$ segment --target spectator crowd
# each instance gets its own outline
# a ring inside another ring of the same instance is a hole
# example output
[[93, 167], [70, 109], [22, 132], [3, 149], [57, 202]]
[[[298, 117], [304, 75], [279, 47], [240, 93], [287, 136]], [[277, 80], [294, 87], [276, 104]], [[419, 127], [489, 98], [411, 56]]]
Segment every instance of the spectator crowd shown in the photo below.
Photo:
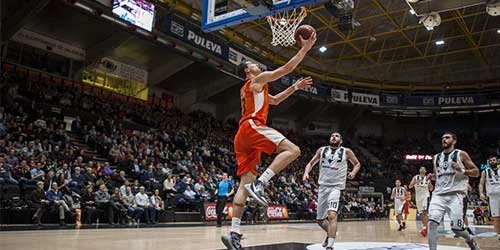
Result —
[[[185, 114], [174, 108], [165, 109], [152, 105], [147, 106], [114, 101], [107, 98], [60, 85], [51, 85], [43, 80], [32, 80], [16, 75], [2, 75], [6, 83], [1, 94], [0, 119], [0, 185], [18, 185], [28, 206], [34, 208], [33, 221], [37, 224], [41, 224], [44, 212], [51, 211], [58, 214], [60, 222], [64, 226], [67, 216], [73, 218], [78, 226], [95, 223], [98, 218], [103, 218], [110, 224], [158, 223], [168, 204], [179, 211], [199, 211], [203, 202], [212, 202], [216, 197], [217, 184], [226, 172], [232, 177], [237, 169], [231, 141], [237, 129], [237, 120], [218, 121], [210, 114], [198, 111]], [[315, 136], [306, 137], [294, 131], [283, 131], [286, 136], [302, 148], [302, 157], [273, 179], [267, 193], [267, 198], [271, 204], [283, 204], [288, 206], [290, 212], [296, 212], [303, 218], [314, 218], [317, 204], [317, 184], [313, 181], [304, 183], [301, 177], [305, 166], [318, 147], [327, 143], [328, 138]], [[400, 148], [382, 145], [380, 140], [366, 137], [359, 142], [384, 162], [374, 163], [358, 150], [354, 149], [363, 166], [357, 183], [372, 183], [373, 178], [411, 178], [418, 166], [407, 165], [400, 159], [403, 151], [409, 152], [433, 147], [426, 141], [416, 141], [404, 144], [412, 148]], [[387, 211], [380, 200], [359, 197], [352, 193], [346, 193], [343, 198], [345, 214], [360, 218], [373, 219], [385, 216]], [[255, 221], [261, 211], [254, 205], [250, 205], [248, 213], [250, 221]], [[265, 156], [258, 171], [263, 171], [273, 158]], [[74, 119], [68, 124], [63, 117], [71, 115]], [[313, 180], [317, 179], [317, 170], [310, 174]], [[236, 189], [239, 185], [238, 180], [232, 180]]]

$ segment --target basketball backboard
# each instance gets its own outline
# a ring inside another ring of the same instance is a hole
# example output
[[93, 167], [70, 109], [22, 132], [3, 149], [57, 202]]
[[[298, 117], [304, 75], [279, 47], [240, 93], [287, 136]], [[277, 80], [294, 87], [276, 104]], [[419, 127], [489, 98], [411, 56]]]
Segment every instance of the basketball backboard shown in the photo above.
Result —
[[[247, 22], [262, 18], [279, 13], [299, 8], [303, 6], [309, 6], [321, 3], [328, 1], [326, 0], [274, 0], [273, 3], [272, 8], [267, 8], [264, 4], [260, 5], [251, 4], [254, 2], [265, 2], [265, 0], [254, 0], [250, 1], [246, 0], [203, 0], [202, 13], [202, 27], [203, 31], [208, 32], [228, 27]], [[231, 6], [227, 8], [221, 7], [221, 2]], [[223, 8], [223, 12], [219, 10]]]

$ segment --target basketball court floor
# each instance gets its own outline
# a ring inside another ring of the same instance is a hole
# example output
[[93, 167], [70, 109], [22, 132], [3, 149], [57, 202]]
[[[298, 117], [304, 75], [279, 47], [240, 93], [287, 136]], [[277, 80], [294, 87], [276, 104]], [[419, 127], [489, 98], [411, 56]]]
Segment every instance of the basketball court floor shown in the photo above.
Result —
[[[230, 226], [219, 228], [212, 226], [202, 227], [185, 227], [125, 229], [57, 230], [0, 232], [0, 249], [45, 250], [80, 250], [89, 249], [122, 250], [126, 249], [141, 250], [186, 249], [200, 249], [213, 250], [224, 249], [219, 236], [228, 231]], [[408, 229], [401, 232], [397, 232], [397, 225], [391, 221], [340, 222], [339, 229], [335, 250], [360, 249], [403, 249], [407, 250], [416, 249], [427, 249], [426, 240], [418, 234], [416, 222], [409, 222]], [[287, 249], [294, 250], [303, 249], [316, 250], [323, 249], [319, 244], [324, 240], [325, 234], [314, 224], [291, 223], [281, 224], [242, 226], [243, 240], [244, 249], [263, 250]], [[478, 234], [477, 238], [482, 250], [499, 250], [497, 239], [490, 232], [494, 230], [488, 227], [472, 228]], [[459, 250], [468, 249], [463, 241], [459, 239], [454, 239], [452, 233], [445, 229], [440, 229], [439, 250]]]

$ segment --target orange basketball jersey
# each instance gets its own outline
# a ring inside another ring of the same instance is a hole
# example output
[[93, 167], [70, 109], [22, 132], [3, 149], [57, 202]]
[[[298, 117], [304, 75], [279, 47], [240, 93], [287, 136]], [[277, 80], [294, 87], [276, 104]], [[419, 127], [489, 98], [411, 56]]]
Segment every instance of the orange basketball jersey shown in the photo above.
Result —
[[250, 79], [245, 82], [244, 86], [240, 90], [240, 96], [241, 102], [242, 116], [240, 120], [240, 125], [246, 120], [251, 119], [259, 121], [266, 125], [269, 108], [268, 84], [264, 85], [263, 91], [258, 93], [253, 91], [250, 87], [251, 79]]

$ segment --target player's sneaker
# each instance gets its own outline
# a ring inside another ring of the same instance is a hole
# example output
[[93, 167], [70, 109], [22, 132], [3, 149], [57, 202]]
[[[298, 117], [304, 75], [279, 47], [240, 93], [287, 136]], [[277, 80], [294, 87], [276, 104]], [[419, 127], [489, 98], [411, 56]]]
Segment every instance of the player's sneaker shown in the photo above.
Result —
[[230, 232], [225, 234], [224, 233], [221, 237], [221, 240], [228, 250], [241, 250], [242, 248], [241, 243], [240, 243], [242, 235], [235, 232]]
[[324, 250], [333, 250], [335, 248], [331, 247], [326, 247], [326, 249]]
[[328, 238], [327, 236], [325, 240], [322, 244], [322, 247], [327, 247], [328, 243]]
[[424, 237], [428, 236], [427, 235], [427, 228], [423, 228], [420, 232], [420, 234]]
[[404, 229], [402, 225], [400, 225], [398, 231], [402, 231]]
[[269, 206], [268, 205], [264, 195], [264, 185], [261, 181], [257, 180], [256, 180], [252, 183], [251, 183], [244, 185], [245, 188], [249, 194], [250, 195], [261, 205], [265, 207]]
[[467, 245], [469, 246], [471, 250], [480, 250], [480, 248], [478, 244], [477, 243], [473, 237], [471, 240], [472, 241], [466, 241]]

